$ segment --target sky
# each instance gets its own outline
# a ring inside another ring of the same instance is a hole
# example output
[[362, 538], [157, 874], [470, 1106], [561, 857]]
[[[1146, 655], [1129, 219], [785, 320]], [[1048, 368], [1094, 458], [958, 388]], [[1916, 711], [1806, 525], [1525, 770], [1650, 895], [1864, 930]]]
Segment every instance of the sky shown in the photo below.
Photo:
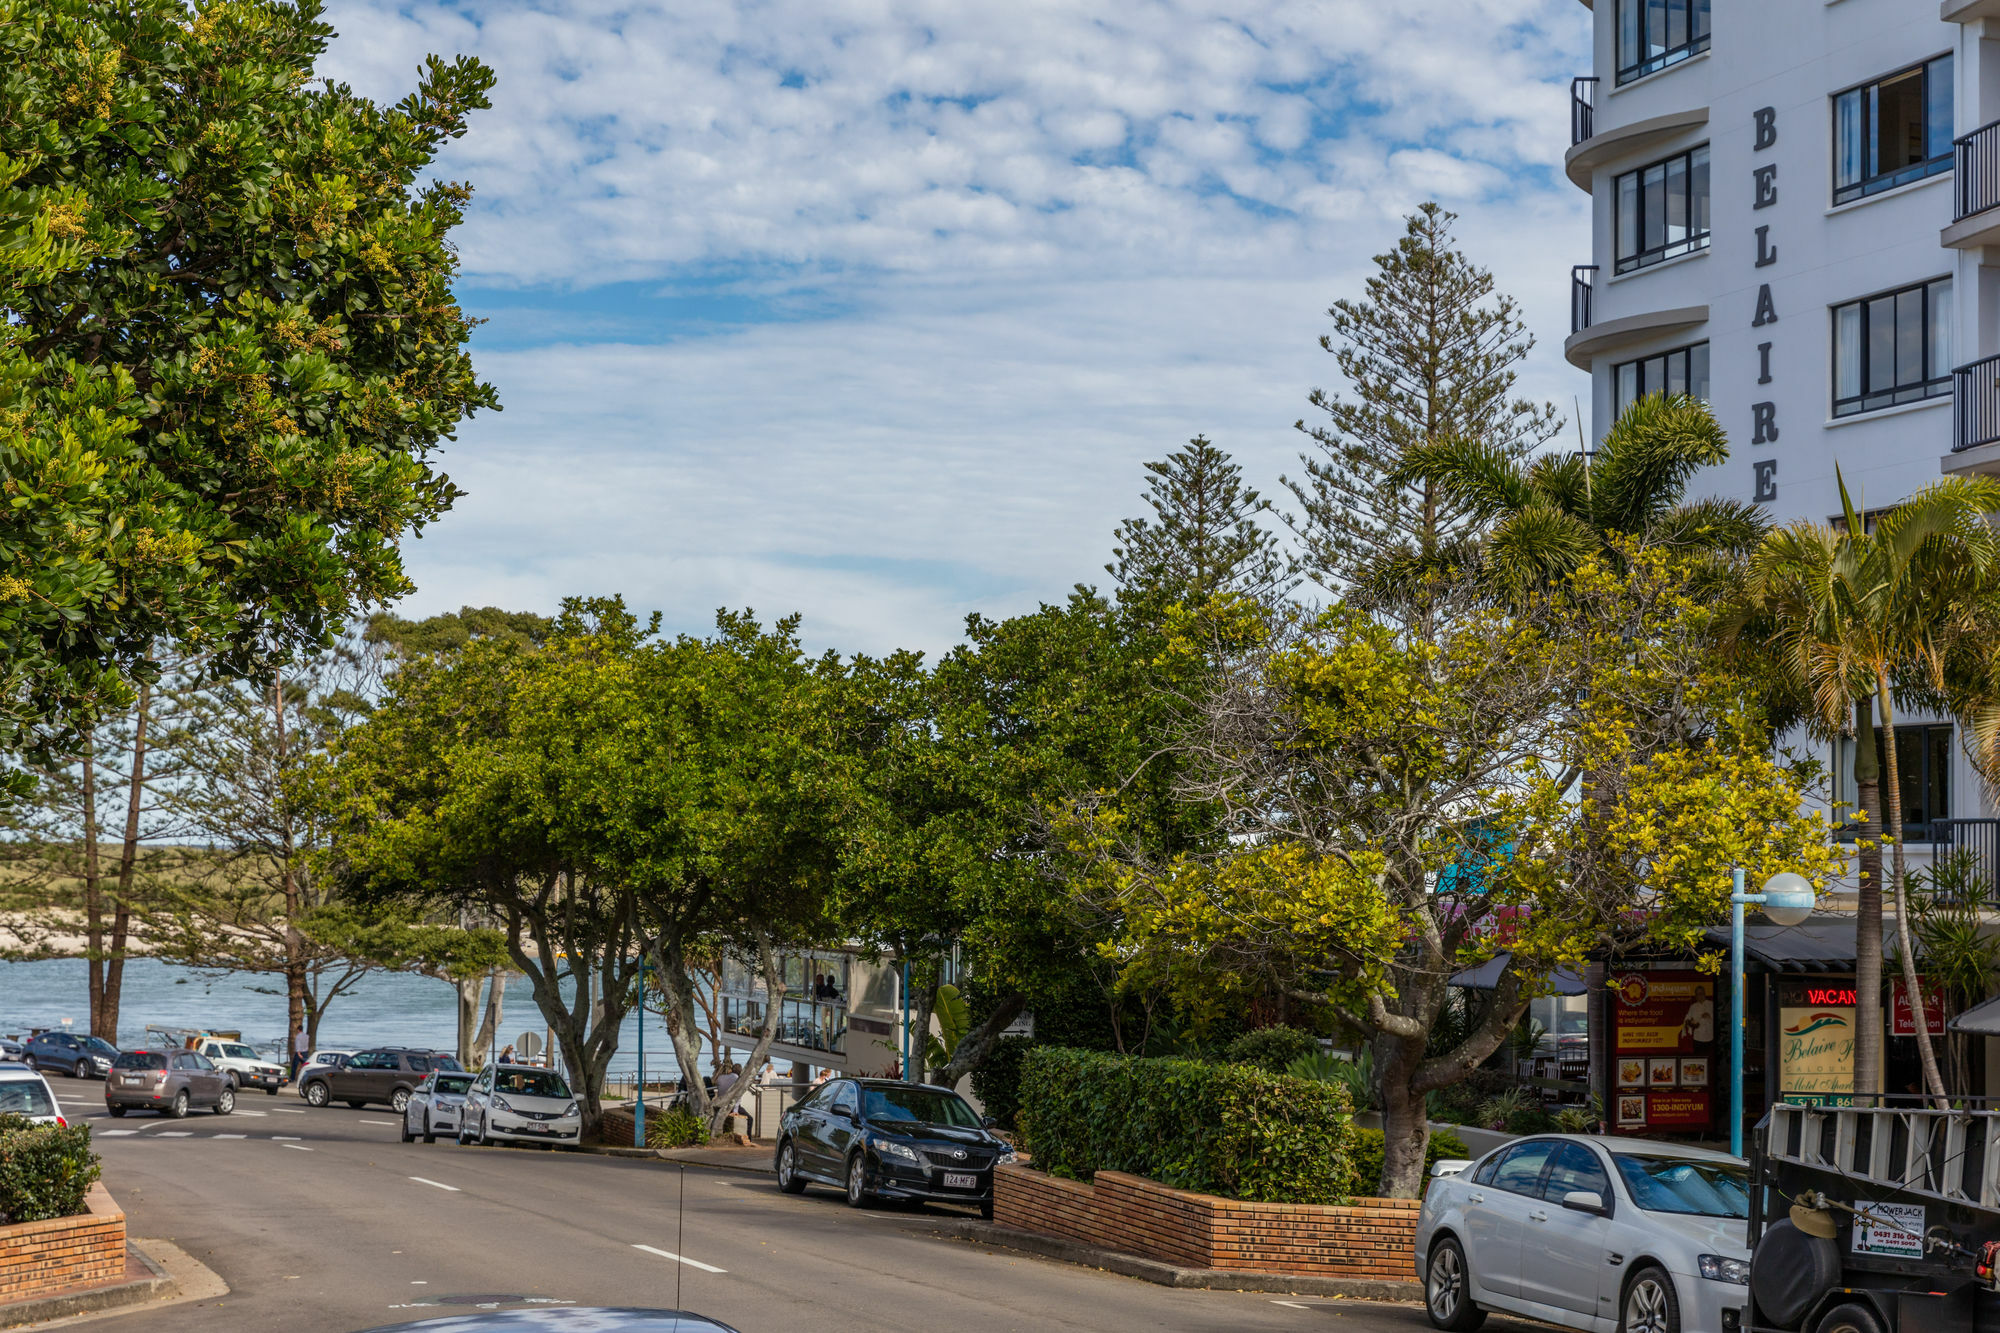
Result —
[[1433, 197], [1458, 213], [1461, 244], [1518, 301], [1538, 344], [1523, 372], [1524, 391], [1569, 410], [1587, 382], [1561, 360], [1571, 263], [1588, 261], [1587, 199], [1562, 176], [1570, 76], [1586, 70], [1589, 11], [1573, 0], [757, 0], [330, 0], [338, 36], [320, 70], [379, 100], [407, 94], [426, 53], [475, 55], [497, 72], [493, 103], [436, 166], [477, 191], [461, 230], [461, 304], [480, 318], [474, 361], [505, 407], [466, 422], [440, 464], [468, 494], [405, 551], [418, 590], [398, 610], [418, 616], [469, 604], [552, 611], [564, 595], [619, 593], [675, 631], [704, 632], [720, 606], [802, 616], [807, 647], [855, 652], [949, 648], [970, 611], [1005, 617], [1104, 579], [1115, 524], [1142, 509], [1143, 465], [1202, 433], [1237, 456], [1251, 484], [1278, 500], [1307, 440], [1294, 429], [1313, 387], [1340, 388], [1332, 358], [1317, 345], [1332, 301], [1353, 296], [1411, 208]]

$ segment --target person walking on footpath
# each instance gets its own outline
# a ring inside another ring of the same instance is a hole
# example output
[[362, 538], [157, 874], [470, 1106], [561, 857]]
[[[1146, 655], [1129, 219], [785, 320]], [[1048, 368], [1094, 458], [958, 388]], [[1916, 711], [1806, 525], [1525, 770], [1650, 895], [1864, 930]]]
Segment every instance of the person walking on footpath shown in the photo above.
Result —
[[293, 1038], [291, 1056], [291, 1079], [296, 1081], [302, 1068], [308, 1061], [311, 1045], [307, 1023], [302, 1019]]

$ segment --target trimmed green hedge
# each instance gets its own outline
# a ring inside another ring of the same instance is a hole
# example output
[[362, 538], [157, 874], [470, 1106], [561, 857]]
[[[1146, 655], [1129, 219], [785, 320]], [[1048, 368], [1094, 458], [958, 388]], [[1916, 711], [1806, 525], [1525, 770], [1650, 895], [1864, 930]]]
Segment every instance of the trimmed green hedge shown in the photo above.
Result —
[[88, 1189], [100, 1176], [99, 1159], [90, 1146], [90, 1133], [86, 1126], [39, 1125], [24, 1116], [0, 1114], [0, 1224], [16, 1224], [84, 1214]]
[[1320, 1052], [1319, 1040], [1310, 1032], [1282, 1025], [1275, 1025], [1246, 1032], [1231, 1041], [1225, 1049], [1223, 1058], [1226, 1063], [1252, 1065], [1274, 1074], [1284, 1074], [1297, 1059]]
[[1124, 1171], [1179, 1189], [1263, 1202], [1337, 1203], [1350, 1192], [1353, 1129], [1346, 1092], [1340, 1086], [1267, 1073], [1250, 1066], [1132, 1057], [1040, 1046], [1025, 1053], [1019, 1089], [1018, 1132], [1036, 1165], [1054, 1174], [1087, 1180], [1100, 1170]]
[[[1381, 1197], [1380, 1181], [1385, 1160], [1385, 1140], [1382, 1130], [1362, 1128], [1356, 1130], [1352, 1156], [1352, 1194], [1363, 1197]], [[1441, 1159], [1469, 1159], [1473, 1154], [1461, 1138], [1452, 1132], [1433, 1130], [1428, 1141], [1424, 1170], [1424, 1181], [1419, 1190], [1427, 1187], [1431, 1169]]]
[[1019, 1103], [1019, 1088], [1025, 1054], [1036, 1047], [1034, 1038], [1016, 1035], [998, 1038], [990, 1048], [984, 1061], [972, 1073], [972, 1089], [987, 1113], [1002, 1128], [1011, 1132], [1016, 1128]]

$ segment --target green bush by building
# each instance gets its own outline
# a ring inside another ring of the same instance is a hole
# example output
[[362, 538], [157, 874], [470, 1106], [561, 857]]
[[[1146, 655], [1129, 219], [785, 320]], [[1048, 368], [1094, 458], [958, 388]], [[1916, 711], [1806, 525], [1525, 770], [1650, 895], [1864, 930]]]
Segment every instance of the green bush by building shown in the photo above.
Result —
[[0, 1115], [0, 1226], [47, 1220], [84, 1214], [89, 1187], [100, 1178], [100, 1161], [90, 1146], [90, 1132], [86, 1126], [41, 1125], [19, 1115]]

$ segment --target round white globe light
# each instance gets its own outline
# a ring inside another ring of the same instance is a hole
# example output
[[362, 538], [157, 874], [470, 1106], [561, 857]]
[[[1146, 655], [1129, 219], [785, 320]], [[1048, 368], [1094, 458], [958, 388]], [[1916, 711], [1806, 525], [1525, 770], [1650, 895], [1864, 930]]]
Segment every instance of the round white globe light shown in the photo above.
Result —
[[1796, 926], [1806, 921], [1812, 914], [1817, 899], [1810, 881], [1794, 872], [1781, 872], [1768, 879], [1763, 887], [1765, 915], [1773, 922], [1781, 926]]

